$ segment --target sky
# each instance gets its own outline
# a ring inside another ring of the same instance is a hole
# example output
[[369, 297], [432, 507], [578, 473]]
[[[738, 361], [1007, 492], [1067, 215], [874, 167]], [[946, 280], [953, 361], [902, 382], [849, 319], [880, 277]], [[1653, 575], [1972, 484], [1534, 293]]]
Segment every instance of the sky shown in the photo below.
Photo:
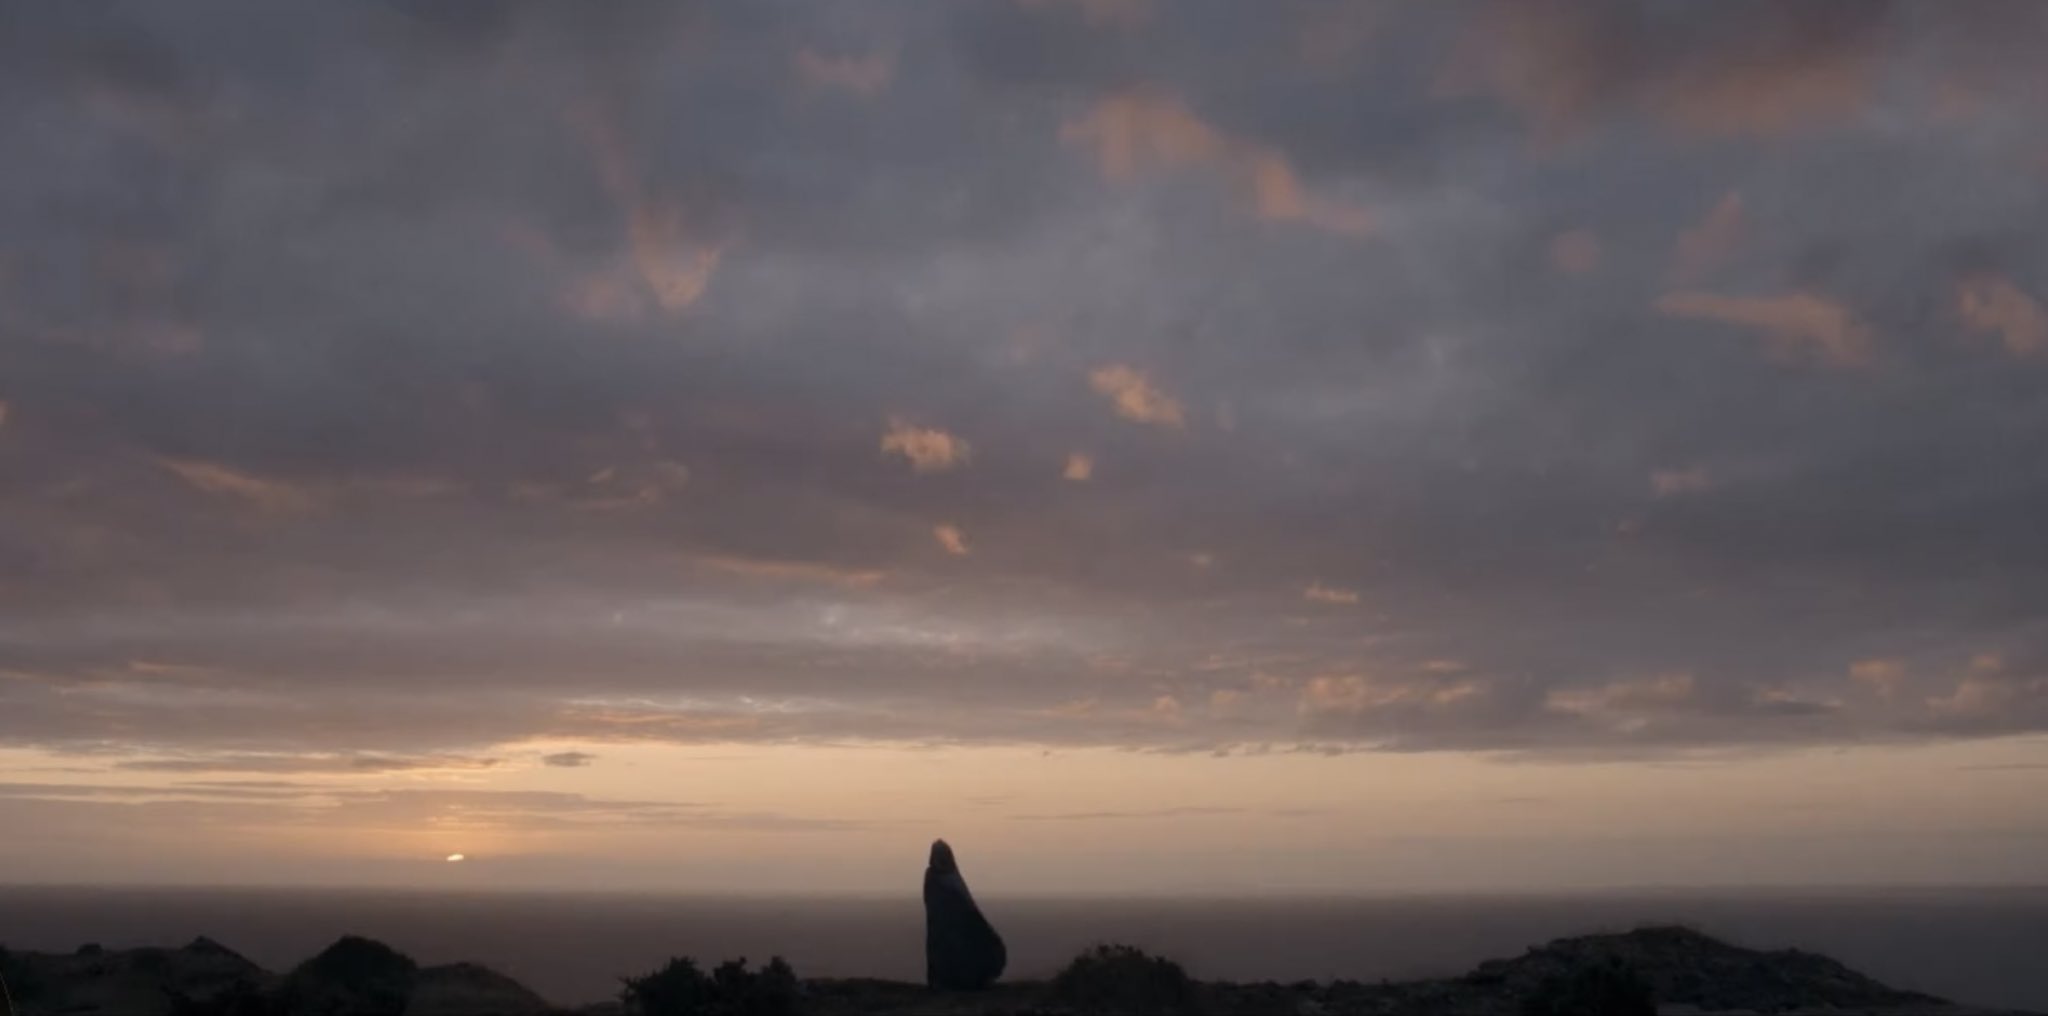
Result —
[[1541, 891], [1613, 886], [2048, 882], [2048, 111], [2048, 8], [2038, 4], [1065, 1], [19, 4], [0, 9], [0, 688], [0, 881], [891, 892], [917, 885], [929, 839], [946, 836], [982, 894]]

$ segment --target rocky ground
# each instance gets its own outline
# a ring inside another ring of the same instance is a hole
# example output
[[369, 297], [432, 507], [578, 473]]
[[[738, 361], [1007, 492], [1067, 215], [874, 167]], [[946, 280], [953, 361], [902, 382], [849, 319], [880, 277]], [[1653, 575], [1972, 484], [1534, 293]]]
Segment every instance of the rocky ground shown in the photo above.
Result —
[[[1662, 1013], [1981, 1014], [1923, 995], [1891, 989], [1826, 957], [1794, 950], [1763, 952], [1740, 948], [1682, 928], [1649, 928], [1623, 934], [1562, 939], [1531, 949], [1520, 957], [1490, 961], [1459, 977], [1411, 982], [1191, 983], [1160, 1012], [1191, 1012], [1214, 1016], [1347, 1016], [1351, 1014], [1513, 1014], [1545, 982], [1602, 964], [1623, 964], [1649, 985]], [[508, 977], [469, 963], [423, 967], [379, 943], [349, 936], [284, 975], [267, 972], [219, 943], [202, 938], [178, 949], [148, 948], [114, 951], [88, 946], [67, 954], [0, 952], [0, 975], [5, 978], [15, 1015], [75, 1014], [87, 1016], [277, 1016], [281, 1013], [431, 1016], [538, 1016], [564, 1013]], [[919, 985], [867, 979], [819, 979], [805, 982], [799, 1010], [812, 1016], [876, 1016], [906, 1012], [934, 1016], [1041, 1016], [1124, 1011], [1134, 1002], [1077, 999], [1051, 982], [1002, 983], [986, 993], [934, 993]], [[616, 1002], [573, 1011], [584, 1016], [623, 1012]]]

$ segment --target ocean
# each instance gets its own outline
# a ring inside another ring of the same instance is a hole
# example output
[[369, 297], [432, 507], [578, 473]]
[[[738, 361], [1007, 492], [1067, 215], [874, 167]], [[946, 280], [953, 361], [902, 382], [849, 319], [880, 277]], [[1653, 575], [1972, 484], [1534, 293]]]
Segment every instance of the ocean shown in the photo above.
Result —
[[[1557, 936], [1679, 922], [1754, 948], [1796, 947], [1828, 954], [1884, 981], [1969, 1003], [2048, 1010], [2048, 888], [1770, 891], [1683, 890], [1570, 895], [1364, 897], [1325, 899], [984, 899], [981, 905], [1009, 941], [1011, 977], [1047, 976], [1076, 951], [1097, 941], [1123, 941], [1177, 958], [1198, 977], [1235, 980], [1378, 979], [1450, 974]], [[0, 944], [23, 949], [68, 950], [88, 941], [111, 947], [181, 944], [203, 933], [275, 971], [288, 968], [346, 932], [381, 939], [427, 964], [472, 959], [509, 974], [561, 1005], [613, 997], [621, 975], [648, 971], [673, 954], [700, 959], [786, 957], [806, 976], [870, 976], [914, 980], [922, 978], [922, 910], [914, 891], [899, 898], [727, 898], [694, 896], [247, 889], [103, 889], [0, 887]]]

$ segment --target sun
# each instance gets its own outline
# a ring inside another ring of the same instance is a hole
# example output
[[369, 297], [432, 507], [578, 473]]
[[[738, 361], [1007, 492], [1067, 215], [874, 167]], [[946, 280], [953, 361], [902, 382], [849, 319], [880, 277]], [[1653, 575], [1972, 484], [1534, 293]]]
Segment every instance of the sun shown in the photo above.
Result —
[[446, 856], [446, 861], [450, 863], [458, 863], [466, 860], [466, 856], [462, 853], [453, 853]]

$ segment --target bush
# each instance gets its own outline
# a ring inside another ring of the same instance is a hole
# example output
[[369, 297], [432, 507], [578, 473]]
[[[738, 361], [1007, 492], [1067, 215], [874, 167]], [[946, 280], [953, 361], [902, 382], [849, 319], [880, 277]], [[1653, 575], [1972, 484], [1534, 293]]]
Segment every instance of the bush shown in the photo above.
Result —
[[169, 1016], [287, 1016], [286, 1010], [275, 999], [247, 980], [238, 980], [209, 998], [196, 999], [175, 991], [169, 991]]
[[25, 958], [0, 946], [0, 982], [4, 982], [6, 994], [16, 1005], [41, 998], [43, 985], [35, 970], [31, 968]]
[[620, 998], [629, 1012], [646, 1016], [797, 1016], [802, 987], [792, 967], [780, 957], [773, 958], [757, 972], [748, 970], [745, 958], [725, 961], [708, 976], [688, 957], [673, 958], [658, 971], [636, 978], [625, 978]]
[[1194, 982], [1179, 964], [1163, 957], [1154, 957], [1132, 946], [1103, 944], [1083, 952], [1054, 977], [1053, 991], [1060, 1000], [1082, 1012], [1132, 1014], [1139, 1016], [1191, 1013], [1195, 1010]]
[[1631, 967], [1616, 959], [1605, 963], [1583, 967], [1568, 974], [1546, 978], [1521, 1004], [1521, 1016], [1656, 1016], [1657, 1010], [1651, 986]]

